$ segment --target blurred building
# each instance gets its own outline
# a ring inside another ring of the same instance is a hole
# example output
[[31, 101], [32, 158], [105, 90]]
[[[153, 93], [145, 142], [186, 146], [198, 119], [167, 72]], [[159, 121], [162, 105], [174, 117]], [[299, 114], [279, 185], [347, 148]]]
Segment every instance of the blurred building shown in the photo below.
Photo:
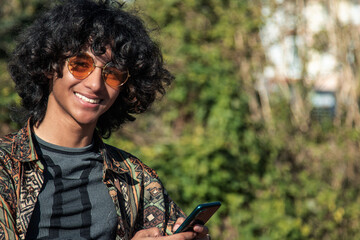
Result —
[[[261, 32], [261, 39], [267, 55], [268, 64], [264, 70], [262, 83], [270, 92], [282, 84], [287, 85], [301, 80], [307, 86], [314, 89], [311, 100], [313, 106], [321, 111], [325, 109], [333, 116], [336, 108], [336, 96], [347, 97], [347, 91], [351, 92], [353, 81], [349, 80], [351, 65], [355, 60], [351, 40], [342, 39], [344, 30], [359, 31], [355, 34], [360, 34], [360, 3], [356, 1], [344, 0], [322, 1], [318, 0], [296, 1], [276, 0], [274, 4], [263, 7], [263, 15], [267, 22]], [[343, 91], [342, 95], [339, 95], [339, 90]], [[350, 85], [344, 88], [344, 84]]]

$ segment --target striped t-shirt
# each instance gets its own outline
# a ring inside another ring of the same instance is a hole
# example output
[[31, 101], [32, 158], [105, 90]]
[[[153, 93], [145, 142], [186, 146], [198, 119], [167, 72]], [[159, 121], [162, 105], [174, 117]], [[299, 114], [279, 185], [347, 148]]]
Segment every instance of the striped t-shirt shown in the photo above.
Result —
[[68, 148], [50, 144], [35, 136], [37, 143], [38, 152], [41, 153], [42, 161], [45, 165], [44, 176], [44, 186], [41, 191], [32, 216], [26, 237], [28, 239], [115, 239], [117, 222], [117, 216], [114, 204], [108, 192], [107, 188], [102, 181], [103, 161], [100, 154], [94, 149], [92, 144], [83, 148]]

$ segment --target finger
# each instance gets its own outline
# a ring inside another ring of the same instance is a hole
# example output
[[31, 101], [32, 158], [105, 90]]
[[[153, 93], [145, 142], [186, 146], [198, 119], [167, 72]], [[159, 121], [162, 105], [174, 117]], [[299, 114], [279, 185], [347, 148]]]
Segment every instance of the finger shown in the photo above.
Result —
[[200, 238], [201, 239], [206, 237], [209, 232], [208, 228], [206, 226], [202, 225], [195, 225], [193, 229], [195, 233], [196, 231], [197, 235], [197, 238]]
[[197, 236], [196, 240], [211, 240], [211, 238], [209, 234], [208, 234], [204, 237], [200, 237], [202, 238], [198, 237]]
[[162, 239], [171, 240], [191, 240], [196, 238], [197, 234], [194, 232], [183, 232], [181, 233], [175, 234], [170, 236], [166, 236], [158, 238], [156, 239], [158, 240]]
[[186, 219], [181, 217], [179, 218], [178, 218], [173, 227], [173, 232], [175, 232], [185, 220]]
[[161, 233], [159, 229], [160, 228], [154, 227], [153, 228], [141, 230], [136, 233], [134, 237], [134, 238], [138, 239], [136, 238], [154, 237], [160, 237], [161, 235]]

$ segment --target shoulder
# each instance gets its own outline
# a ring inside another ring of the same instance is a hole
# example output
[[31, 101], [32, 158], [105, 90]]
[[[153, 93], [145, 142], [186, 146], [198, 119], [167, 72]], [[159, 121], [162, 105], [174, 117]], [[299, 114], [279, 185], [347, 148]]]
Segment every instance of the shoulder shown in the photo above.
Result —
[[13, 154], [15, 138], [16, 134], [12, 134], [14, 133], [10, 134], [0, 137], [0, 163], [2, 167], [7, 166], [7, 168], [9, 168], [13, 161], [12, 160], [12, 156]]
[[14, 139], [16, 135], [15, 133], [11, 133], [11, 134], [6, 135], [2, 137], [0, 137], [0, 152], [3, 153], [10, 153], [14, 143]]
[[1, 137], [0, 138], [0, 180], [6, 182], [7, 177], [8, 178], [12, 178], [18, 176], [20, 170], [18, 162], [19, 161], [18, 156], [14, 153], [19, 146], [17, 146], [16, 142], [16, 138], [17, 134], [16, 133], [12, 133]]
[[138, 158], [130, 153], [123, 150], [107, 144], [105, 144], [108, 153], [110, 154], [114, 161], [114, 164], [126, 169], [130, 170], [134, 170], [135, 172], [139, 172], [153, 178], [158, 178], [156, 171], [145, 164]]
[[31, 158], [33, 151], [31, 140], [29, 123], [27, 123], [24, 127], [15, 132], [8, 134], [2, 137], [0, 137], [0, 153], [1, 161], [4, 161], [4, 156], [6, 156], [12, 159], [19, 161], [26, 158]]
[[16, 138], [16, 134], [9, 134], [0, 138], [0, 190], [1, 188], [0, 195], [1, 202], [2, 200], [4, 204], [4, 209], [8, 209], [12, 216], [16, 211], [16, 205], [17, 201], [16, 192], [17, 186], [19, 186], [20, 176], [20, 168], [16, 161], [14, 161], [13, 151], [14, 147], [14, 143]]

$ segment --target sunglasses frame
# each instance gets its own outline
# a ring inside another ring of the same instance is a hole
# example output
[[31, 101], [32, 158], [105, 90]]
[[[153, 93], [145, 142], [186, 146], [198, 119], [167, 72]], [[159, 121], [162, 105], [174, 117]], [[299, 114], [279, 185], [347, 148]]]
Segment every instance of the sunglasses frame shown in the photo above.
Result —
[[[123, 81], [120, 85], [114, 86], [109, 85], [106, 80], [105, 76], [106, 72], [105, 70], [106, 68], [111, 62], [106, 63], [104, 66], [97, 66], [95, 63], [94, 58], [87, 53], [85, 52], [84, 54], [84, 52], [77, 55], [70, 57], [66, 59], [67, 63], [68, 63], [67, 66], [68, 71], [72, 74], [72, 76], [79, 80], [83, 80], [89, 76], [90, 76], [93, 71], [94, 71], [96, 67], [101, 68], [101, 77], [104, 82], [109, 86], [113, 88], [117, 88], [122, 86], [127, 82], [130, 77], [130, 75], [128, 69], [126, 70], [127, 74], [125, 81]], [[80, 55], [84, 55], [91, 59], [93, 67], [91, 69], [87, 74], [85, 77], [81, 78], [75, 76], [73, 72], [75, 72], [70, 69], [70, 60], [74, 58], [80, 56]], [[119, 72], [123, 73], [126, 71], [121, 71], [118, 69], [117, 69]]]

